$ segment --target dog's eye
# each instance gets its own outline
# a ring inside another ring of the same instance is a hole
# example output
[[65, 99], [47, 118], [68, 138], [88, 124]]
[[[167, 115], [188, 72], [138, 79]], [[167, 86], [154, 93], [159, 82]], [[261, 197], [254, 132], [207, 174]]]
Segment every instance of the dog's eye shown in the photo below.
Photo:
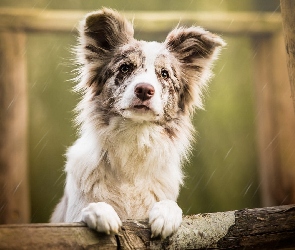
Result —
[[121, 65], [119, 69], [121, 73], [125, 74], [131, 71], [132, 69], [132, 64], [129, 64], [125, 63]]
[[165, 78], [165, 80], [169, 78], [169, 74], [167, 70], [163, 69], [161, 71], [161, 75], [164, 80]]

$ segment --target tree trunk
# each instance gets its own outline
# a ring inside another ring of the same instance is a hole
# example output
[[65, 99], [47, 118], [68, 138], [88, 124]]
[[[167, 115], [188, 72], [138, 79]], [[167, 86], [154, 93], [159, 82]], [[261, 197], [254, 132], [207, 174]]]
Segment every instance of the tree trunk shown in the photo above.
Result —
[[293, 0], [282, 0], [280, 1], [281, 5], [281, 10], [283, 26], [284, 31], [285, 35], [285, 41], [286, 49], [288, 60], [287, 59], [288, 65], [289, 79], [291, 87], [291, 94], [293, 99], [293, 103], [294, 109], [295, 111], [295, 14], [294, 16], [295, 10], [295, 1]]
[[88, 228], [81, 223], [65, 224], [39, 224], [17, 225], [4, 225], [0, 226], [0, 249], [92, 249], [261, 249], [295, 249], [295, 205], [289, 205], [285, 206], [254, 209], [247, 209], [235, 211], [193, 215], [184, 217], [182, 224], [178, 231], [171, 237], [164, 240], [157, 238], [152, 240], [148, 222], [142, 221], [130, 220], [123, 222], [123, 226], [118, 235], [114, 236], [109, 236], [98, 233]]
[[4, 32], [0, 32], [0, 223], [25, 223], [29, 222], [29, 204], [28, 193], [27, 170], [27, 98], [25, 46], [25, 33]]

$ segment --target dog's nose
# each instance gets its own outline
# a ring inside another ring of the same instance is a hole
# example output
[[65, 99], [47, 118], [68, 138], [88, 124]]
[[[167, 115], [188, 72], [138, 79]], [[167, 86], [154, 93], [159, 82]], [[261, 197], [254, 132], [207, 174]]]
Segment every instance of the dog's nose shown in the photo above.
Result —
[[134, 92], [137, 97], [142, 101], [148, 100], [149, 99], [154, 95], [155, 91], [154, 87], [150, 84], [146, 83], [140, 83], [136, 85], [135, 88]]

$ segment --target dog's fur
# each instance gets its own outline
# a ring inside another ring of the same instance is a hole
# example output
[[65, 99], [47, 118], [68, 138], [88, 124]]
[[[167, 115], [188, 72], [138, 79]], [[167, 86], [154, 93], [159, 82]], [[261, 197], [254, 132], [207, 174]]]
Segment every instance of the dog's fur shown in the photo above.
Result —
[[78, 113], [77, 120], [80, 127], [80, 138], [68, 149], [66, 168], [67, 177], [64, 195], [52, 216], [51, 222], [71, 222], [84, 220], [90, 227], [102, 232], [117, 233], [121, 225], [121, 221], [128, 218], [139, 219], [148, 218], [151, 225], [152, 235], [166, 237], [175, 231], [181, 223], [182, 212], [176, 203], [180, 186], [183, 182], [182, 163], [187, 158], [193, 138], [194, 129], [190, 120], [195, 108], [202, 108], [202, 93], [211, 74], [210, 68], [224, 42], [221, 38], [199, 27], [182, 28], [178, 27], [171, 31], [163, 43], [139, 41], [133, 38], [133, 25], [115, 11], [106, 8], [91, 13], [81, 22], [79, 44], [77, 48], [78, 62], [80, 66], [77, 89], [83, 93], [83, 97], [77, 108]]

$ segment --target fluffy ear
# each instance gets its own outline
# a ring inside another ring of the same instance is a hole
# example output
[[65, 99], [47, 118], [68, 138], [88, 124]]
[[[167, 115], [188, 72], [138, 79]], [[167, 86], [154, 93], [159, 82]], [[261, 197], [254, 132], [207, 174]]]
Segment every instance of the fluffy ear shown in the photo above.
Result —
[[226, 44], [220, 37], [205, 30], [200, 27], [196, 27], [184, 28], [180, 27], [173, 30], [169, 33], [165, 41], [166, 47], [175, 57], [179, 61], [182, 72], [182, 76], [184, 87], [184, 91], [181, 106], [190, 111], [194, 110], [194, 105], [202, 109], [202, 91], [204, 88], [211, 75], [211, 68], [213, 61], [217, 58], [220, 48]]
[[[114, 52], [121, 46], [129, 42], [133, 37], [134, 32], [132, 24], [117, 12], [111, 9], [104, 8], [100, 10], [90, 13], [80, 22], [79, 31], [79, 44], [76, 48], [78, 64], [85, 66], [81, 72], [81, 82], [77, 89], [92, 85], [91, 84], [98, 79], [96, 79], [99, 75], [103, 75], [103, 66], [107, 65], [110, 61]], [[98, 90], [103, 86], [99, 81], [97, 84]]]
[[90, 51], [90, 53], [103, 54], [109, 52], [126, 43], [133, 38], [134, 31], [131, 23], [117, 12], [111, 9], [103, 8], [104, 9], [88, 14], [86, 17], [80, 24], [80, 34], [82, 42], [85, 47], [85, 49]]

